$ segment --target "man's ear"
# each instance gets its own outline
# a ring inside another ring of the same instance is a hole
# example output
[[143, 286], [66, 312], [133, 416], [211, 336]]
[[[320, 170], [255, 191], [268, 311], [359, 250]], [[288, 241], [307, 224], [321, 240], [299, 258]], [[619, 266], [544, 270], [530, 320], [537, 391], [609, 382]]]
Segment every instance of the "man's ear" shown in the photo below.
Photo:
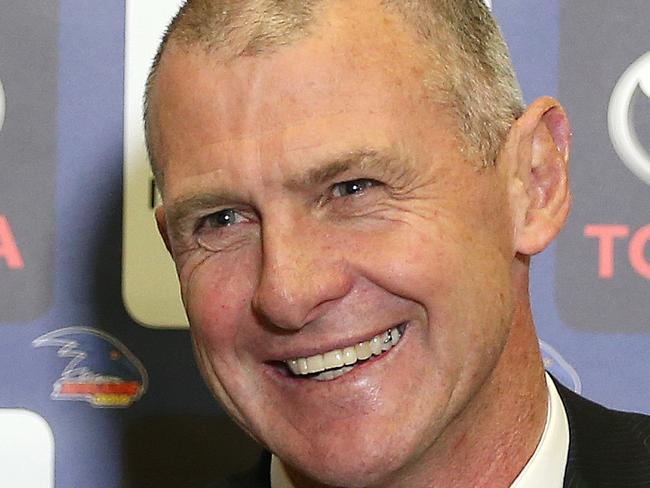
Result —
[[157, 225], [158, 230], [162, 238], [164, 243], [167, 250], [171, 255], [172, 253], [169, 236], [167, 230], [167, 226], [166, 215], [163, 206], [158, 206], [155, 210], [155, 217]]
[[514, 248], [516, 252], [526, 255], [532, 255], [543, 251], [557, 235], [567, 220], [571, 199], [568, 181], [568, 163], [571, 137], [570, 126], [565, 111], [557, 101], [546, 96], [535, 101], [515, 123], [510, 131], [503, 156], [508, 159], [507, 163], [510, 204], [513, 211], [514, 239]]

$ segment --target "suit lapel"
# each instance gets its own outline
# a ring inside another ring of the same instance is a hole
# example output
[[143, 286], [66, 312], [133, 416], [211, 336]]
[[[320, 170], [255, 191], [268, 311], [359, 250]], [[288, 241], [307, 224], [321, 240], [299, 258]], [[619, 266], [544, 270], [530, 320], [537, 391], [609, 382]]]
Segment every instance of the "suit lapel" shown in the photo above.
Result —
[[563, 401], [569, 422], [570, 442], [564, 484], [564, 488], [650, 488], [650, 417], [639, 414], [613, 411], [579, 396], [555, 381], [559, 393]]

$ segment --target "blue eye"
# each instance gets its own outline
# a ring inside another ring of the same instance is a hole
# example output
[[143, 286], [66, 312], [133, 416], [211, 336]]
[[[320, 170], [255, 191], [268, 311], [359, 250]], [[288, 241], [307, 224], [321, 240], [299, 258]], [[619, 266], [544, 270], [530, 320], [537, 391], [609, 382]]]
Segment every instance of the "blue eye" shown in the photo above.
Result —
[[245, 212], [238, 209], [228, 208], [207, 215], [200, 219], [196, 232], [196, 238], [199, 245], [205, 249], [216, 252], [224, 251], [244, 242], [246, 238], [251, 236], [251, 229], [255, 226], [247, 225], [256, 222], [249, 216], [247, 216]]
[[335, 184], [332, 188], [332, 194], [336, 197], [343, 197], [361, 194], [380, 183], [371, 179], [356, 179]]
[[237, 221], [237, 212], [233, 209], [226, 209], [214, 213], [205, 217], [205, 222], [209, 227], [215, 228], [226, 227], [233, 224]]

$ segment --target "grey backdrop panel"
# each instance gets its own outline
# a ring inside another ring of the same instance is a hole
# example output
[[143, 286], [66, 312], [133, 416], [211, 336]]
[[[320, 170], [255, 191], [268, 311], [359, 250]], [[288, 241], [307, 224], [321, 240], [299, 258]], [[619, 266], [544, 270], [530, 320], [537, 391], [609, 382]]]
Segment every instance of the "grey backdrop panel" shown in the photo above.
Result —
[[[568, 110], [574, 131], [574, 149], [572, 159], [572, 185], [575, 198], [570, 222], [559, 239], [557, 256], [556, 295], [561, 316], [568, 326], [588, 331], [617, 332], [650, 332], [650, 280], [637, 272], [631, 264], [628, 254], [630, 240], [637, 231], [650, 223], [650, 187], [628, 169], [614, 150], [608, 131], [608, 107], [615, 85], [628, 67], [650, 50], [650, 3], [646, 0], [628, 0], [612, 2], [605, 0], [572, 0], [561, 2], [560, 96]], [[611, 278], [599, 278], [600, 239], [585, 237], [585, 226], [594, 225], [620, 225], [629, 227], [629, 236], [614, 240], [614, 272]], [[632, 102], [630, 123], [635, 127], [640, 143], [650, 150], [650, 99], [639, 90]], [[650, 262], [650, 246], [645, 247], [645, 261]]]
[[7, 259], [0, 259], [0, 323], [30, 321], [46, 311], [51, 303], [53, 291], [53, 266], [55, 222], [54, 217], [54, 202], [57, 144], [58, 16], [58, 0], [34, 0], [29, 2], [4, 2], [1, 9], [0, 22], [0, 76], [5, 92], [5, 121], [0, 133], [0, 214], [5, 216], [25, 266], [16, 270], [8, 266]]

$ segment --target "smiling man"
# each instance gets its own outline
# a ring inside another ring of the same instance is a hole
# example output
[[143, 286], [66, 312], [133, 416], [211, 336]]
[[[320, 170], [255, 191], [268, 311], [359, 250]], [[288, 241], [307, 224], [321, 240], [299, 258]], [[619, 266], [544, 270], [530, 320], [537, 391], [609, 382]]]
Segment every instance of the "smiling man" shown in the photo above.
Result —
[[[641, 486], [629, 484], [595, 485], [582, 465], [610, 463], [597, 479], [620, 482], [625, 472], [614, 455], [604, 460], [575, 451], [588, 432], [631, 424], [649, 426], [646, 419], [615, 414], [572, 395], [544, 375], [528, 295], [529, 256], [544, 250], [563, 226], [570, 204], [567, 177], [570, 129], [559, 102], [543, 97], [525, 110], [499, 30], [481, 0], [399, 1], [190, 0], [172, 22], [158, 54], [148, 85], [146, 123], [149, 152], [164, 202], [157, 212], [159, 228], [176, 264], [199, 365], [207, 384], [237, 423], [275, 456], [261, 478], [223, 486], [322, 487], [511, 487]], [[640, 440], [634, 447], [648, 462], [650, 455]]]

